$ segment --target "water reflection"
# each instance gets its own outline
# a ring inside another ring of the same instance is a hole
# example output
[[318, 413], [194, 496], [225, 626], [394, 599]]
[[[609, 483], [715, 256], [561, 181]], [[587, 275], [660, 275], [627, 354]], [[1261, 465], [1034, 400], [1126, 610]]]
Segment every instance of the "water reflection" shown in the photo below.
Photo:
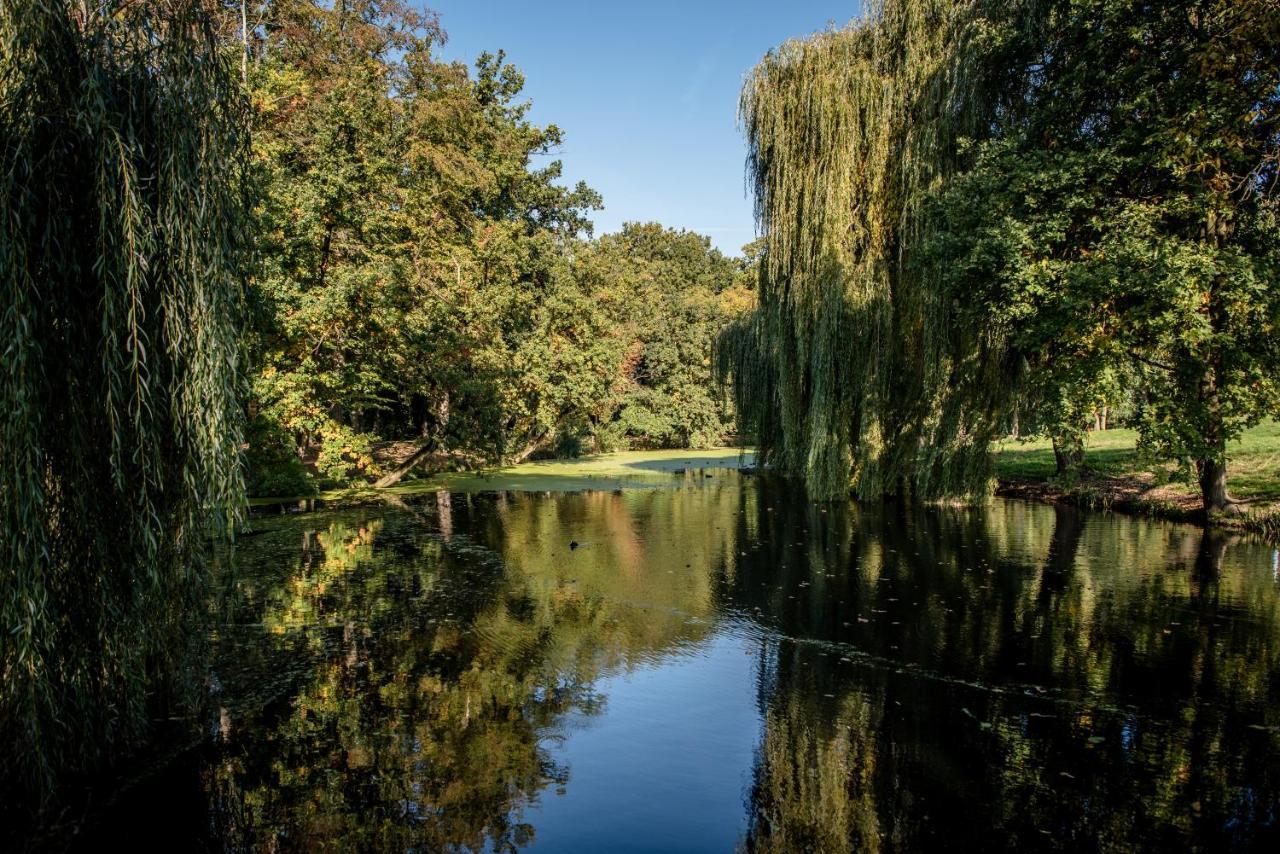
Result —
[[1280, 592], [1269, 547], [1191, 528], [1005, 501], [980, 510], [810, 506], [782, 483], [719, 476], [666, 489], [558, 494], [441, 494], [402, 504], [268, 520], [243, 549], [216, 644], [215, 705], [207, 747], [123, 802], [98, 830], [131, 825], [160, 798], [196, 805], [163, 828], [169, 843], [232, 850], [611, 850], [743, 848], [754, 851], [995, 849], [1128, 850], [1267, 848], [1280, 841]]
[[[1152, 850], [1268, 848], [1275, 844], [1280, 772], [1277, 762], [1277, 641], [1280, 637], [1280, 598], [1265, 565], [1266, 550], [1186, 528], [1016, 504], [999, 504], [986, 512], [919, 511], [831, 518], [775, 499], [764, 502], [760, 560], [744, 563], [731, 596], [777, 627], [784, 639], [764, 651], [769, 675], [760, 684], [766, 727], [751, 794], [753, 813], [748, 848], [761, 851], [973, 848], [977, 849]], [[780, 585], [772, 566], [814, 578]], [[800, 543], [788, 533], [823, 531], [822, 544]]]

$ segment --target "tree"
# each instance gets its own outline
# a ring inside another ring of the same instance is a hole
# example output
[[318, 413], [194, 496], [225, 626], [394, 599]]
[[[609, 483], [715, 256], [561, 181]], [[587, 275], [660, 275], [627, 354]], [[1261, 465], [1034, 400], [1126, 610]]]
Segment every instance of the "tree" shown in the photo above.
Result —
[[760, 458], [783, 471], [803, 476], [812, 497], [830, 500], [848, 494], [851, 483], [862, 498], [905, 493], [921, 498], [980, 493], [992, 476], [988, 444], [997, 433], [1010, 367], [1001, 357], [1001, 344], [985, 328], [955, 327], [937, 284], [915, 258], [925, 199], [962, 163], [955, 148], [959, 138], [980, 134], [990, 123], [1003, 83], [983, 60], [1000, 28], [981, 18], [979, 3], [936, 0], [888, 0], [848, 27], [785, 44], [765, 57], [747, 79], [740, 107], [749, 147], [748, 167], [764, 242], [758, 313], [734, 326], [723, 341], [722, 356], [744, 416], [757, 425]]
[[705, 236], [663, 227], [655, 223], [627, 223], [619, 233], [602, 236], [578, 272], [611, 319], [615, 350], [615, 398], [610, 403], [608, 416], [595, 428], [604, 445], [619, 440], [660, 447], [709, 447], [718, 445], [733, 426], [733, 410], [716, 388], [711, 369], [712, 346], [721, 326], [750, 302], [749, 287], [744, 283], [743, 262], [723, 256]]
[[1182, 2], [1151, 4], [1119, 0], [1046, 4], [1033, 24], [1024, 23], [1017, 99], [1001, 117], [995, 138], [980, 146], [975, 168], [952, 184], [939, 205], [935, 243], [949, 291], [967, 308], [969, 323], [996, 323], [1008, 332], [1011, 349], [1030, 364], [1023, 391], [1054, 390], [1043, 402], [1063, 413], [1120, 370], [1136, 375], [1142, 442], [1155, 453], [1186, 461], [1196, 474], [1207, 512], [1227, 509], [1227, 442], [1280, 407], [1276, 372], [1280, 365], [1280, 290], [1280, 232], [1277, 228], [1277, 169], [1280, 164], [1280, 17], [1267, 2]]
[[[718, 442], [730, 423], [729, 409], [716, 392], [709, 368], [711, 334], [742, 297], [739, 264], [717, 253], [704, 237], [639, 225], [592, 243], [588, 214], [601, 200], [588, 186], [562, 187], [560, 163], [534, 164], [561, 146], [561, 130], [532, 124], [520, 96], [525, 78], [501, 53], [480, 55], [473, 70], [435, 56], [445, 36], [436, 18], [396, 3], [317, 4], [314, 0], [275, 0], [264, 5], [248, 81], [254, 94], [261, 266], [254, 280], [256, 370], [251, 423], [252, 490], [260, 494], [291, 494], [307, 489], [302, 461], [333, 482], [368, 479], [387, 487], [419, 467], [511, 463], [545, 452], [566, 454], [627, 444], [706, 445]], [[226, 38], [239, 44], [239, 9]]]
[[815, 497], [843, 495], [851, 479], [862, 497], [908, 492], [918, 497], [977, 494], [990, 476], [990, 444], [1015, 411], [1028, 408], [1060, 447], [1065, 469], [1079, 463], [1085, 416], [1123, 377], [1137, 376], [1137, 419], [1146, 447], [1194, 467], [1208, 512], [1226, 509], [1227, 442], [1278, 407], [1277, 176], [1280, 159], [1280, 57], [1274, 49], [1280, 18], [1267, 0], [1147, 3], [1136, 0], [966, 0], [888, 0], [862, 22], [787, 45], [767, 57], [748, 80], [742, 101], [760, 222], [767, 233], [759, 312], [726, 333], [723, 362], [760, 429], [761, 456], [786, 471], [803, 475]]
[[235, 74], [216, 41], [208, 11], [200, 2], [74, 4], [3, 0], [0, 9], [0, 335], [5, 347], [0, 374], [0, 579], [0, 614], [5, 628], [0, 646], [0, 724], [4, 778], [19, 801], [52, 796], [58, 783], [125, 753], [146, 734], [168, 691], [183, 686], [192, 614], [198, 613], [209, 540], [230, 534], [242, 509], [240, 389], [242, 304], [244, 107]]
[[562, 414], [556, 388], [537, 379], [526, 367], [551, 334], [549, 306], [575, 302], [567, 272], [571, 248], [600, 197], [584, 185], [561, 188], [559, 162], [533, 169], [532, 158], [553, 151], [562, 141], [558, 128], [531, 125], [519, 97], [524, 78], [501, 54], [480, 56], [473, 77], [466, 67], [433, 56], [444, 35], [436, 20], [397, 3], [344, 3], [331, 8], [306, 0], [267, 3], [258, 55], [250, 80], [255, 94], [261, 197], [258, 213], [264, 264], [255, 282], [260, 369], [254, 384], [261, 435], [285, 435], [337, 481], [373, 471], [372, 449], [382, 440], [415, 440], [418, 454], [454, 451], [496, 461], [547, 441]]
[[1021, 434], [1043, 433], [1052, 438], [1059, 476], [1074, 476], [1083, 463], [1086, 433], [1096, 409], [1119, 397], [1127, 355], [1097, 309], [1110, 298], [1110, 280], [1096, 269], [1078, 264], [1072, 243], [1088, 221], [1097, 232], [1105, 228], [1103, 191], [1094, 181], [1101, 167], [1090, 158], [1032, 148], [1026, 155], [1010, 153], [1009, 141], [986, 143], [975, 168], [955, 177], [935, 205], [925, 253], [957, 310], [955, 321], [968, 326], [987, 325], [1002, 331], [1006, 346], [1020, 365], [1016, 401]]

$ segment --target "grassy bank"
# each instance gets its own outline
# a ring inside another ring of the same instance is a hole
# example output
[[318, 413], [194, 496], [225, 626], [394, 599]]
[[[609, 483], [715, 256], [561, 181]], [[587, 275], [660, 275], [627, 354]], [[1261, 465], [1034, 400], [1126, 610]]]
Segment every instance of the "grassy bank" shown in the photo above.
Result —
[[[1163, 518], [1193, 522], [1203, 521], [1200, 498], [1194, 485], [1184, 481], [1174, 466], [1145, 459], [1136, 449], [1137, 437], [1133, 430], [1120, 429], [1091, 433], [1086, 451], [1084, 476], [1073, 485], [1055, 482], [1053, 449], [1047, 440], [1007, 441], [998, 446], [996, 455], [999, 495], [1049, 502], [1063, 501], [1093, 508], [1142, 513]], [[754, 465], [753, 454], [733, 448], [693, 451], [685, 449], [622, 452], [562, 460], [533, 461], [506, 468], [444, 473], [379, 491], [368, 487], [330, 490], [310, 497], [327, 501], [363, 500], [388, 495], [408, 495], [445, 489], [454, 492], [506, 490], [535, 491], [603, 490], [671, 485], [671, 475], [682, 473], [689, 479], [702, 479], [718, 470]], [[1227, 527], [1254, 530], [1280, 538], [1280, 424], [1270, 422], [1247, 432], [1231, 449], [1230, 485], [1233, 496], [1243, 501], [1244, 515], [1214, 521]], [[295, 497], [253, 498], [252, 505], [273, 505], [303, 500]]]
[[[385, 490], [351, 488], [327, 491], [311, 497], [323, 500], [345, 500], [380, 494], [408, 495], [445, 489], [454, 492], [469, 492], [503, 490], [551, 491], [608, 490], [630, 487], [670, 485], [672, 474], [683, 473], [687, 478], [704, 477], [718, 469], [730, 469], [753, 465], [753, 454], [734, 447], [705, 450], [680, 449], [649, 451], [633, 451], [587, 456], [574, 459], [535, 461], [505, 468], [443, 473], [425, 479], [405, 482]], [[281, 497], [252, 498], [251, 505], [270, 505], [300, 499]]]
[[[1043, 500], [1065, 500], [1086, 505], [1147, 513], [1158, 516], [1191, 521], [1202, 520], [1200, 496], [1194, 485], [1186, 482], [1174, 466], [1144, 458], [1137, 450], [1137, 434], [1133, 430], [1119, 429], [1090, 433], [1085, 458], [1085, 473], [1077, 484], [1058, 484], [1053, 481], [1055, 466], [1051, 444], [1046, 440], [1006, 441], [998, 448], [996, 460], [1001, 494]], [[1269, 422], [1252, 429], [1230, 446], [1229, 481], [1231, 494], [1243, 502], [1244, 515], [1214, 521], [1232, 527], [1242, 527], [1275, 533], [1280, 530], [1280, 423]]]

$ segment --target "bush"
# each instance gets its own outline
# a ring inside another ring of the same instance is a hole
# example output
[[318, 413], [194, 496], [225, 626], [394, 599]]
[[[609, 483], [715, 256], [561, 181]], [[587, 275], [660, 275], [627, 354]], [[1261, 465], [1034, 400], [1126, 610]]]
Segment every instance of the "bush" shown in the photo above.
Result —
[[376, 437], [370, 433], [358, 432], [345, 425], [335, 422], [329, 422], [321, 433], [322, 445], [316, 460], [316, 468], [324, 477], [344, 484], [358, 477], [377, 475], [379, 470], [373, 459], [372, 452]]
[[259, 415], [249, 423], [247, 431], [248, 449], [245, 456], [247, 488], [249, 495], [256, 497], [286, 497], [312, 495], [316, 490], [312, 479], [296, 452], [293, 438], [278, 424]]

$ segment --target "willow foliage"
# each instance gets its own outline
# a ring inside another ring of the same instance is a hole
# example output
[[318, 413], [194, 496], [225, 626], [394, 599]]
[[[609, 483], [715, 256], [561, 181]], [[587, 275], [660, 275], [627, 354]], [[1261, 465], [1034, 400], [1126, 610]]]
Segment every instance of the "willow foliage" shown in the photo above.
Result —
[[242, 290], [238, 272], [244, 209], [237, 179], [243, 160], [243, 108], [232, 70], [221, 57], [209, 12], [196, 0], [85, 5], [37, 0], [0, 0], [0, 338], [4, 348], [0, 371], [0, 656], [3, 777], [47, 792], [65, 774], [88, 770], [128, 749], [143, 735], [153, 699], [165, 696], [180, 665], [209, 538], [232, 531], [242, 504], [239, 343]]
[[804, 476], [813, 497], [831, 498], [848, 493], [851, 480], [862, 497], [907, 492], [922, 498], [973, 494], [984, 488], [990, 476], [989, 445], [999, 414], [1006, 364], [996, 335], [953, 325], [935, 273], [914, 253], [927, 223], [925, 201], [957, 167], [957, 142], [980, 135], [995, 108], [996, 83], [982, 60], [1000, 40], [999, 29], [989, 25], [977, 0], [888, 0], [848, 27], [789, 42], [767, 55], [745, 83], [740, 110], [749, 146], [748, 171], [765, 245], [758, 312], [727, 331], [720, 344], [719, 368], [733, 380], [739, 410], [756, 425], [762, 458], [783, 471]]

